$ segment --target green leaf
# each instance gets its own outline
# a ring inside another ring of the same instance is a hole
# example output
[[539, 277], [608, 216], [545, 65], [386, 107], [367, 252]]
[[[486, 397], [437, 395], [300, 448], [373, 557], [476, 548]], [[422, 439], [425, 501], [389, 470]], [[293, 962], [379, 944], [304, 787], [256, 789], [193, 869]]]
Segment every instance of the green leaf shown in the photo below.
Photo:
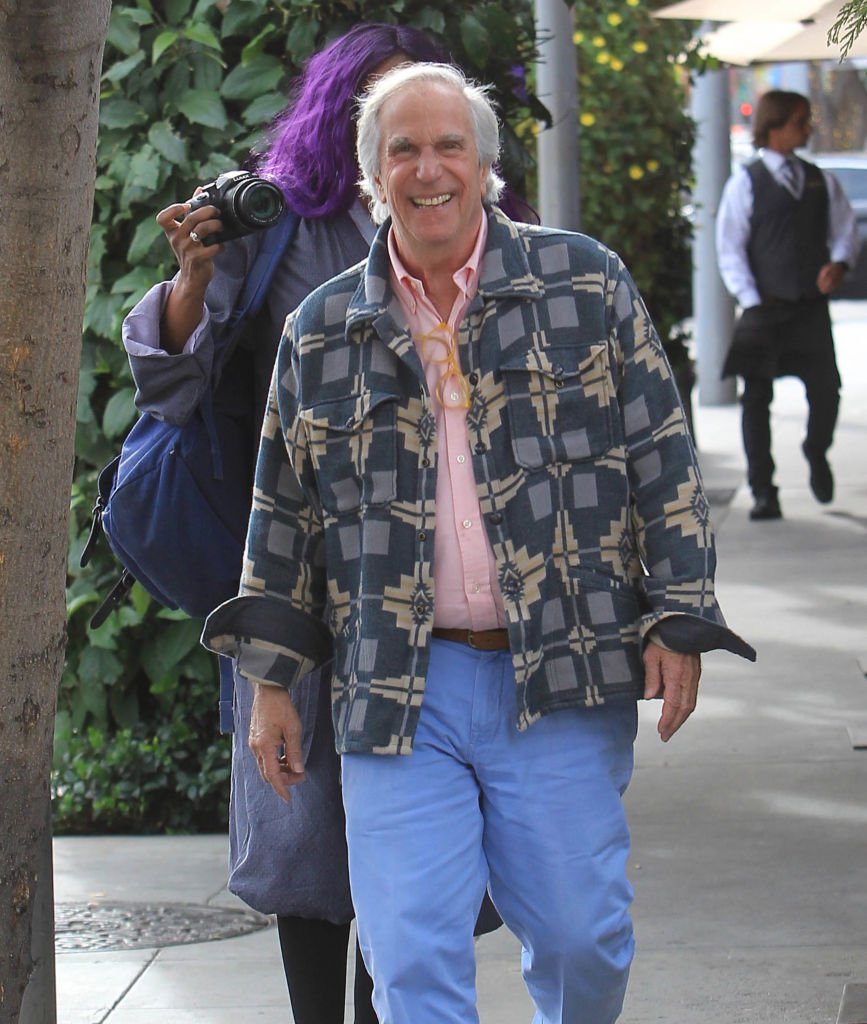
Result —
[[186, 19], [189, 13], [192, 2], [192, 0], [164, 0], [164, 10], [167, 21], [171, 24], [180, 24]]
[[286, 107], [286, 97], [280, 93], [269, 93], [255, 99], [245, 109], [242, 115], [242, 119], [246, 125], [253, 126], [269, 123]]
[[176, 41], [178, 37], [178, 33], [174, 31], [168, 30], [159, 34], [155, 39], [152, 46], [151, 63], [155, 65], [166, 50], [170, 48]]
[[218, 38], [209, 25], [202, 23], [194, 24], [184, 29], [183, 35], [190, 40], [219, 51], [221, 50], [221, 44]]
[[474, 14], [468, 13], [461, 18], [460, 27], [461, 39], [465, 49], [477, 67], [484, 68], [488, 60], [490, 46], [487, 32], [484, 26]]
[[88, 646], [81, 653], [78, 666], [77, 674], [79, 685], [87, 684], [87, 688], [99, 688], [114, 683], [123, 674], [123, 664], [112, 651], [96, 646]]
[[299, 63], [308, 57], [313, 51], [315, 47], [319, 26], [315, 20], [303, 18], [296, 18], [287, 36], [286, 45], [287, 51], [292, 54], [294, 60]]
[[188, 158], [188, 148], [186, 140], [173, 130], [172, 126], [168, 121], [162, 120], [151, 125], [148, 132], [148, 141], [158, 153], [173, 164], [185, 163]]
[[226, 128], [228, 119], [221, 98], [209, 90], [193, 89], [176, 99], [178, 110], [192, 123], [218, 129]]
[[152, 193], [156, 191], [159, 181], [160, 157], [150, 145], [144, 145], [139, 151], [135, 153], [130, 163], [127, 185], [142, 188]]
[[106, 405], [102, 422], [103, 431], [108, 438], [116, 438], [125, 433], [138, 414], [134, 402], [135, 390], [131, 388], [123, 388], [113, 394]]
[[110, 65], [103, 75], [103, 79], [113, 83], [121, 81], [125, 79], [142, 63], [145, 58], [144, 52], [140, 49], [124, 60], [114, 64]]
[[139, 28], [126, 10], [114, 4], [106, 40], [107, 48], [113, 47], [127, 55], [131, 55], [139, 48], [140, 36]]
[[431, 6], [426, 6], [412, 18], [412, 25], [423, 30], [428, 30], [436, 34], [440, 35], [444, 33], [446, 24], [445, 19], [445, 14], [441, 11]]
[[104, 337], [111, 337], [113, 332], [115, 319], [120, 309], [120, 304], [118, 300], [103, 292], [99, 292], [88, 303], [85, 310], [84, 323], [84, 328]]
[[112, 295], [118, 295], [144, 294], [153, 284], [153, 269], [145, 267], [134, 267], [130, 272], [115, 281], [112, 287]]
[[232, 69], [224, 80], [221, 90], [223, 97], [230, 100], [251, 100], [265, 92], [272, 91], [278, 86], [284, 75], [283, 65], [277, 58], [267, 55], [261, 55], [254, 58], [246, 65], [239, 65]]
[[137, 227], [127, 253], [128, 264], [135, 265], [143, 261], [150, 251], [151, 247], [157, 239], [163, 237], [163, 231], [155, 219], [145, 219]]
[[144, 616], [153, 601], [146, 589], [137, 582], [130, 593], [130, 599], [133, 606], [140, 616]]
[[99, 119], [100, 127], [109, 129], [129, 127], [145, 121], [145, 113], [141, 106], [133, 101], [122, 98], [111, 97], [102, 101], [100, 105]]
[[264, 42], [276, 32], [276, 26], [270, 23], [250, 41], [241, 51], [241, 64], [247, 64], [262, 52]]
[[160, 686], [168, 677], [176, 677], [177, 664], [192, 650], [198, 645], [201, 629], [199, 620], [188, 620], [172, 623], [161, 628], [154, 642], [142, 651], [142, 667], [154, 686]]

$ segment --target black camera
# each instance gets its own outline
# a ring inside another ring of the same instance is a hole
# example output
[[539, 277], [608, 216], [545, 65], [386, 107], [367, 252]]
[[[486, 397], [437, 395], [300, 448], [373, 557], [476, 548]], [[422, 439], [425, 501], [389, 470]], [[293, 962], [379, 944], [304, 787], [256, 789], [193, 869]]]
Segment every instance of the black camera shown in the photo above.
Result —
[[221, 173], [213, 183], [203, 186], [203, 191], [194, 197], [190, 204], [190, 211], [209, 205], [216, 207], [223, 225], [221, 231], [202, 238], [202, 244], [206, 246], [231, 240], [274, 225], [285, 211], [285, 200], [279, 188], [272, 183], [249, 171], [236, 170]]

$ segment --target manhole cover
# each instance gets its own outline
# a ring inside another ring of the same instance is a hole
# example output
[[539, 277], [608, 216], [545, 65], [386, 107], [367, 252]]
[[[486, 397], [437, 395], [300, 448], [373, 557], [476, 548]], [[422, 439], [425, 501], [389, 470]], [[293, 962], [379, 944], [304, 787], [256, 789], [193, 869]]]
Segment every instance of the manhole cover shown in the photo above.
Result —
[[269, 918], [256, 912], [191, 904], [155, 904], [128, 902], [94, 902], [90, 903], [56, 903], [55, 908], [55, 946], [58, 951], [104, 951], [159, 947], [217, 940], [244, 935], [269, 925]]

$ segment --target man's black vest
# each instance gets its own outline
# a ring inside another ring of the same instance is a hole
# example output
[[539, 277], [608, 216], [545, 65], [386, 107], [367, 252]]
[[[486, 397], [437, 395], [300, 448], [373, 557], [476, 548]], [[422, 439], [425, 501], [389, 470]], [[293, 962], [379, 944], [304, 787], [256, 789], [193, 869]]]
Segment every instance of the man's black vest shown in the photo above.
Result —
[[816, 286], [816, 278], [821, 267], [829, 261], [828, 234], [829, 200], [824, 177], [818, 167], [806, 161], [798, 161], [805, 172], [804, 189], [800, 199], [796, 199], [786, 188], [778, 183], [760, 158], [747, 167], [753, 190], [753, 209], [747, 253], [750, 265], [763, 301], [771, 299], [798, 301], [823, 297]]

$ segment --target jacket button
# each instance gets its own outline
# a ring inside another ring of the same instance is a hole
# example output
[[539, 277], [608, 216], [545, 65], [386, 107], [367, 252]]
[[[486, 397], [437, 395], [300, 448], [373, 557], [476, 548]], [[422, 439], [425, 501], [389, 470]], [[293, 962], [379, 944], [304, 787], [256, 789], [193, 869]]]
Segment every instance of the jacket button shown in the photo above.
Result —
[[424, 541], [428, 538], [427, 537], [426, 531], [422, 531], [424, 530], [418, 532], [418, 537], [419, 541]]
[[482, 442], [478, 442], [475, 446], [474, 450], [478, 454], [483, 454], [487, 450], [487, 446]]
[[468, 379], [470, 384], [474, 386], [478, 384], [478, 374], [474, 372], [469, 375]]
[[488, 518], [489, 522], [494, 525], [498, 525], [503, 522], [503, 517], [501, 513], [496, 512], [489, 514]]
[[422, 467], [427, 468], [430, 466], [430, 460], [426, 457], [421, 460], [421, 463]]

